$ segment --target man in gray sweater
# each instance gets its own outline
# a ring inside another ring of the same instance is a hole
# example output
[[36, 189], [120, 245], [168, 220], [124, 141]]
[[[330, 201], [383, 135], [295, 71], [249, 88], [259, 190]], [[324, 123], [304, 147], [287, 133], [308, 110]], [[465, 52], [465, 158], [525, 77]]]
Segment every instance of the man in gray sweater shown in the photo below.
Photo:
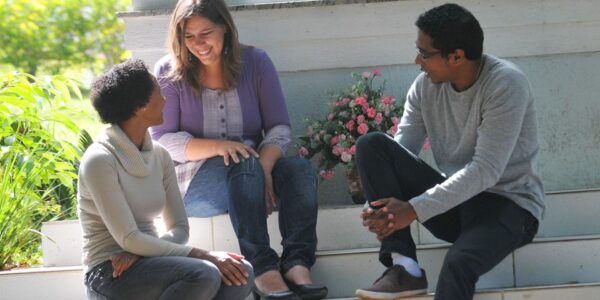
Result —
[[[434, 299], [472, 299], [478, 277], [490, 270], [514, 250], [530, 242], [535, 234], [544, 211], [543, 189], [537, 165], [539, 149], [533, 100], [526, 77], [513, 63], [483, 53], [483, 32], [476, 18], [464, 8], [455, 4], [444, 4], [422, 14], [416, 22], [418, 29], [416, 62], [422, 71], [409, 90], [403, 115], [394, 139], [382, 133], [371, 133], [358, 139], [356, 159], [364, 190], [369, 206], [362, 213], [363, 224], [381, 240], [380, 261], [389, 269], [370, 287], [357, 290], [357, 297], [365, 299], [391, 299], [423, 293], [428, 289], [425, 274], [417, 262], [415, 245], [408, 226], [416, 219], [438, 238], [453, 243], [445, 256]], [[427, 137], [440, 172], [426, 165], [417, 156]]]

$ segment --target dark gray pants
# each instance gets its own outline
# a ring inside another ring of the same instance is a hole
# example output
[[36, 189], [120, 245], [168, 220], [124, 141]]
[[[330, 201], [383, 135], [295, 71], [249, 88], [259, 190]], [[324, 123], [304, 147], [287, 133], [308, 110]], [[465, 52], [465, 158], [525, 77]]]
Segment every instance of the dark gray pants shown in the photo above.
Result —
[[[478, 278], [490, 270], [516, 249], [530, 242], [537, 231], [539, 221], [527, 211], [501, 195], [483, 192], [444, 213], [427, 220], [423, 225], [437, 238], [453, 243], [445, 257], [436, 290], [435, 299], [465, 300], [472, 299]], [[357, 142], [356, 160], [366, 199], [370, 201], [388, 197], [394, 197], [403, 201], [407, 201], [446, 179], [443, 176], [385, 134], [375, 132], [361, 137]], [[409, 227], [397, 231], [383, 240], [380, 252], [380, 262], [389, 267], [392, 263], [390, 253], [395, 252], [416, 259], [416, 247]]]
[[119, 277], [113, 279], [112, 274], [113, 269], [111, 261], [105, 261], [86, 273], [85, 280], [88, 299], [102, 300], [107, 299], [138, 299], [183, 300], [188, 299], [209, 300], [213, 299], [228, 300], [245, 299], [249, 294], [253, 286], [253, 274], [251, 265], [244, 260], [244, 266], [249, 275], [248, 284], [240, 286], [228, 286], [222, 283], [220, 273], [216, 266], [208, 261], [194, 258], [184, 257], [165, 256], [157, 257], [141, 258], [137, 261]]

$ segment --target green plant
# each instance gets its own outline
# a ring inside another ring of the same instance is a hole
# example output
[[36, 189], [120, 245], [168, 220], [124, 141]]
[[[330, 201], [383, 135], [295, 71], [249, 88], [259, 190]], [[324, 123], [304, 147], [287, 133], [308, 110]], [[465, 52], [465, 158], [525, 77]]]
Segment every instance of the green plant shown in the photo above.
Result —
[[35, 75], [40, 68], [52, 74], [56, 74], [61, 70], [71, 67], [80, 67], [89, 68], [98, 71], [107, 65], [111, 65], [124, 59], [127, 54], [124, 48], [123, 36], [124, 26], [122, 21], [117, 18], [116, 12], [125, 10], [128, 0], [83, 0], [75, 1], [53, 0], [38, 1], [22, 0], [0, 0], [0, 30], [1, 34], [0, 39], [0, 64], [9, 64], [22, 71]]
[[24, 74], [11, 73], [0, 76], [0, 176], [0, 251], [0, 264], [17, 263], [24, 257], [30, 257], [38, 251], [39, 240], [35, 233], [39, 229], [41, 222], [58, 218], [70, 218], [75, 216], [77, 167], [80, 156], [85, 149], [71, 142], [77, 138], [89, 144], [89, 135], [84, 132], [79, 134], [79, 128], [66, 116], [70, 109], [68, 103], [73, 96], [82, 98], [76, 82], [61, 76], [52, 76], [36, 77]]

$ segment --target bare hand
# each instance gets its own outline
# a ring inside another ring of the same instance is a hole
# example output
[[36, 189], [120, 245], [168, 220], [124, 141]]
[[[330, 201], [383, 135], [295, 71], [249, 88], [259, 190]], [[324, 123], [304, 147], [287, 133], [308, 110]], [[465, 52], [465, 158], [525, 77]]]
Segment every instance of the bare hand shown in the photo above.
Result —
[[271, 172], [269, 171], [270, 172], [265, 172], [264, 176], [265, 178], [265, 204], [267, 216], [271, 215], [274, 210], [276, 206], [277, 199], [275, 194], [274, 192]]
[[113, 274], [112, 275], [114, 279], [122, 275], [122, 273], [134, 264], [140, 257], [137, 255], [125, 251], [118, 254], [113, 255], [111, 258], [113, 270]]
[[233, 141], [223, 140], [218, 142], [217, 149], [217, 155], [223, 156], [225, 165], [228, 166], [231, 158], [236, 164], [240, 162], [239, 155], [241, 155], [244, 159], [248, 159], [251, 155], [257, 158], [259, 157], [259, 154], [251, 147], [242, 143]]
[[386, 198], [371, 202], [371, 205], [377, 206], [381, 206], [381, 208], [376, 210], [369, 208], [364, 209], [360, 216], [363, 220], [363, 226], [368, 227], [369, 231], [374, 232], [380, 241], [394, 232], [407, 227], [416, 219], [416, 213], [411, 204], [392, 197], [390, 198]]
[[226, 285], [231, 286], [233, 283], [237, 286], [246, 285], [247, 281], [246, 279], [249, 275], [246, 271], [241, 261], [243, 260], [244, 256], [234, 253], [230, 252], [216, 251], [211, 251], [206, 254], [205, 259], [211, 262], [217, 266], [221, 274], [221, 278]]

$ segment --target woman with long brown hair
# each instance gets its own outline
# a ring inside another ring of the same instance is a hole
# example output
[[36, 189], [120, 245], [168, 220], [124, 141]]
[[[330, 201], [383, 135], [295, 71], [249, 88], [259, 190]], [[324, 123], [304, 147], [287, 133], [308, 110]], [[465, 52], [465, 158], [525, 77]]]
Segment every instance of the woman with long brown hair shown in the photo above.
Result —
[[[265, 299], [323, 299], [327, 293], [327, 288], [311, 283], [310, 268], [315, 263], [317, 203], [317, 182], [314, 170], [307, 160], [297, 157], [285, 157], [286, 148], [292, 140], [288, 114], [277, 73], [271, 60], [263, 50], [240, 44], [234, 22], [223, 0], [180, 0], [171, 18], [167, 45], [171, 53], [156, 63], [155, 72], [166, 100], [163, 124], [152, 129], [153, 138], [166, 147], [176, 164], [179, 185], [188, 215], [194, 217], [208, 217], [228, 212], [242, 253], [253, 265], [256, 278], [255, 296]], [[276, 207], [279, 211], [279, 224], [282, 237], [283, 252], [280, 258], [270, 246], [266, 220]]]

